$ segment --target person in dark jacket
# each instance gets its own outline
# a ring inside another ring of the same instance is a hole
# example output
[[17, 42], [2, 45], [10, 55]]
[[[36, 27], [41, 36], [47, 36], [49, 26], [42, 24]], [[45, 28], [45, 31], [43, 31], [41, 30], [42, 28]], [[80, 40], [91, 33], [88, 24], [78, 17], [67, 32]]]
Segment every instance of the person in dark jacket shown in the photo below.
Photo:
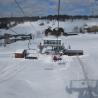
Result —
[[39, 45], [40, 52], [41, 54], [44, 47], [41, 42]]

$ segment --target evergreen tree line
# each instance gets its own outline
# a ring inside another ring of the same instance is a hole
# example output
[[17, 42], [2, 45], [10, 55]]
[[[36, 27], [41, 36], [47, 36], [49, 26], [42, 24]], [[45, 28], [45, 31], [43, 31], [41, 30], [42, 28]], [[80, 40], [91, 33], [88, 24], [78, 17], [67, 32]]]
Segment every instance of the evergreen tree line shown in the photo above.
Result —
[[[4, 28], [7, 29], [20, 23], [22, 23], [28, 21], [32, 21], [45, 20], [58, 20], [58, 15], [49, 15], [47, 16], [41, 16], [27, 17], [4, 17], [0, 18], [0, 28]], [[79, 15], [74, 16], [70, 15], [59, 15], [59, 20], [61, 21], [65, 21], [69, 19], [73, 20], [76, 19], [85, 19], [86, 20], [90, 18], [98, 18], [98, 16], [93, 16]], [[11, 24], [11, 22], [14, 22], [14, 24]]]

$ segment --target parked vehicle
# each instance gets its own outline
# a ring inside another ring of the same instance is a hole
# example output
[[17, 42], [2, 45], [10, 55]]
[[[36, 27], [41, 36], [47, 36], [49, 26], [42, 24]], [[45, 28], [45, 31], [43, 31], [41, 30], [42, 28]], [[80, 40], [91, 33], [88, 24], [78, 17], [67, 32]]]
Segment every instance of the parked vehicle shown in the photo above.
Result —
[[38, 54], [37, 50], [33, 49], [24, 50], [26, 51], [25, 59], [38, 59]]

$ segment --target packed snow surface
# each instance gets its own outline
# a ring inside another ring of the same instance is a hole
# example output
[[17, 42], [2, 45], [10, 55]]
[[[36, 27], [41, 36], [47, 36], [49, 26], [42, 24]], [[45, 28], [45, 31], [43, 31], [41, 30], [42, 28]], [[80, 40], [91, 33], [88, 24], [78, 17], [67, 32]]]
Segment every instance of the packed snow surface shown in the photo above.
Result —
[[[18, 50], [24, 49], [28, 49], [28, 42], [30, 41], [19, 41], [15, 43], [7, 45], [6, 47], [1, 46], [0, 49], [0, 98], [98, 98], [98, 59], [97, 61], [98, 55], [98, 34], [78, 34], [80, 35], [66, 37], [62, 36], [60, 38], [63, 42], [66, 48], [68, 48], [69, 43], [70, 44], [72, 49], [81, 49], [84, 51], [84, 55], [79, 57], [84, 66], [85, 71], [88, 78], [89, 85], [89, 89], [88, 86], [86, 78], [85, 80], [85, 75], [81, 66], [81, 64], [76, 56], [71, 57], [67, 56], [63, 56], [63, 61], [59, 62], [54, 62], [52, 59], [52, 55], [38, 54], [38, 60], [20, 59], [15, 59], [14, 57], [14, 53]], [[39, 44], [45, 37], [41, 34], [39, 38], [39, 34], [35, 36], [35, 37], [31, 42], [30, 48], [35, 49], [37, 49]], [[40, 27], [38, 26], [39, 22], [34, 22], [36, 23], [32, 23], [35, 27], [35, 33], [34, 30], [35, 35], [38, 30], [40, 34], [45, 28], [46, 27]], [[28, 30], [26, 31], [30, 32], [33, 30], [29, 29], [31, 28], [28, 23], [24, 23], [24, 25]], [[18, 28], [22, 28], [22, 24], [13, 28], [13, 29]], [[19, 30], [19, 33], [24, 31], [20, 30], [22, 29], [15, 29], [18, 31]], [[68, 26], [66, 22], [63, 26], [66, 27]], [[74, 24], [78, 22], [76, 20], [76, 22]], [[51, 35], [50, 38], [52, 38]], [[89, 96], [94, 96], [92, 97]]]

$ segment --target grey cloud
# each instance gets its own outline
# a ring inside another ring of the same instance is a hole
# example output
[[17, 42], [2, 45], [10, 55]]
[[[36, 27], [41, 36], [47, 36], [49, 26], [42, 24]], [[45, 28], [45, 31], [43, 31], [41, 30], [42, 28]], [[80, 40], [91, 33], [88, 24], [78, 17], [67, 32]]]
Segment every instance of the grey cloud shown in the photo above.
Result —
[[[28, 15], [36, 15], [34, 16], [39, 15], [44, 15], [48, 13], [48, 11], [56, 12], [57, 10], [57, 6], [58, 0], [46, 0], [48, 1], [44, 0], [17, 0], [23, 9], [27, 16]], [[61, 6], [61, 12], [64, 12], [66, 15], [66, 11], [67, 13], [72, 13], [73, 11], [73, 15], [75, 11], [75, 13], [83, 12], [83, 9], [72, 9], [71, 8], [72, 12], [70, 10], [69, 8], [68, 10], [69, 7], [72, 8], [72, 7], [80, 4], [84, 6], [89, 6], [93, 3], [94, 3], [95, 0], [61, 0], [61, 4], [64, 4], [62, 5]], [[15, 3], [15, 1], [13, 0], [0, 0], [0, 4], [3, 5], [7, 5], [7, 6], [12, 4], [13, 2], [13, 6], [11, 11], [10, 8], [8, 11], [8, 9], [5, 11], [1, 11], [0, 9], [1, 14], [4, 15], [12, 15], [10, 14], [15, 15], [19, 16], [18, 15], [22, 16], [22, 14], [19, 9]], [[53, 2], [57, 4], [51, 5], [49, 5], [49, 2]], [[66, 6], [70, 6], [67, 8], [66, 7]]]
[[6, 5], [4, 4], [10, 4], [14, 2], [14, 0], [0, 0], [0, 4]]

